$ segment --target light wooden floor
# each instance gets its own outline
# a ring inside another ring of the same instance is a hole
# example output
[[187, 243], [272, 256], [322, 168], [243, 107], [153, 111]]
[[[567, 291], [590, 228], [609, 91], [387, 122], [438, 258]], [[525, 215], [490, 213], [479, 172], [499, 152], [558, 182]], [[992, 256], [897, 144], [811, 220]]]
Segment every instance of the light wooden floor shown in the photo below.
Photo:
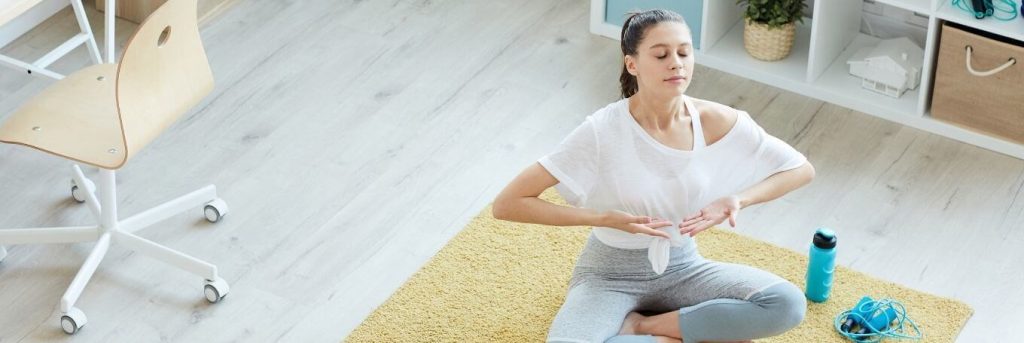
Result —
[[[338, 342], [433, 255], [521, 169], [544, 154], [594, 110], [616, 99], [620, 58], [617, 42], [588, 34], [589, 1], [285, 1], [240, 1], [201, 28], [217, 83], [215, 93], [130, 162], [117, 176], [123, 216], [213, 182], [233, 210], [221, 224], [206, 224], [198, 208], [141, 233], [146, 237], [216, 263], [233, 288], [230, 297], [214, 307], [202, 300], [200, 279], [116, 247], [112, 249], [78, 304], [91, 321], [74, 339], [78, 342], [139, 341], [243, 341]], [[1020, 335], [1013, 327], [1024, 322], [1024, 198], [1024, 162], [700, 66], [688, 94], [747, 110], [771, 133], [793, 144], [813, 162], [819, 174], [815, 182], [783, 199], [746, 210], [740, 216], [739, 232], [802, 252], [816, 227], [829, 226], [840, 233], [838, 263], [917, 289], [966, 301], [977, 311], [960, 336], [962, 342], [989, 342]], [[69, 340], [58, 328], [56, 304], [92, 245], [9, 246], [10, 255], [0, 266], [0, 342]], [[0, 228], [88, 224], [88, 209], [69, 200], [69, 162], [18, 146], [0, 144]], [[0, 118], [51, 82], [4, 68], [0, 73]], [[67, 11], [24, 38], [4, 52], [28, 56], [74, 30]], [[59, 62], [58, 70], [71, 71], [89, 62], [83, 50]]]

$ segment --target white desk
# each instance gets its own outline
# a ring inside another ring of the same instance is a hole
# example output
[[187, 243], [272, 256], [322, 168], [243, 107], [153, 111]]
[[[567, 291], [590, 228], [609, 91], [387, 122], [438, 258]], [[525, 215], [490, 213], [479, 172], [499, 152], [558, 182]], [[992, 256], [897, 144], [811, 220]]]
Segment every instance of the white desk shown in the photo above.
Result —
[[116, 63], [114, 34], [115, 32], [115, 12], [116, 14], [115, 0], [105, 0], [105, 9], [104, 14], [105, 18], [104, 31], [105, 37], [104, 42], [106, 53], [106, 63]]
[[[80, 32], [34, 61], [25, 61], [0, 54], [0, 65], [42, 75], [60, 80], [65, 76], [48, 69], [51, 64], [79, 46], [85, 44], [90, 51], [90, 56], [94, 63], [103, 63], [102, 57], [87, 19], [83, 3], [79, 0], [69, 0], [70, 4], [73, 9]], [[18, 17], [37, 7], [44, 0], [0, 0], [0, 26], [12, 22]], [[113, 41], [111, 38], [108, 47], [108, 60], [113, 61]], [[113, 37], [113, 20], [108, 20], [109, 33], [107, 37]], [[60, 4], [48, 0], [47, 3]], [[113, 4], [112, 0], [108, 0], [108, 4]], [[54, 12], [45, 12], [48, 16]], [[33, 14], [38, 15], [43, 13]]]
[[41, 2], [43, 0], [0, 0], [0, 26], [2, 26]]

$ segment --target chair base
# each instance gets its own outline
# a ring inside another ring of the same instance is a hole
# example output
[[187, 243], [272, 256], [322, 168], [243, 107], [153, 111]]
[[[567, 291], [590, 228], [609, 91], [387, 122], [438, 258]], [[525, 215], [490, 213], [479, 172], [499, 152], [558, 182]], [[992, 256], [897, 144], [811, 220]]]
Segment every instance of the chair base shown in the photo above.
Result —
[[[7, 254], [4, 244], [65, 243], [96, 241], [95, 245], [61, 299], [60, 306], [61, 314], [60, 321], [62, 329], [68, 334], [77, 333], [87, 322], [84, 312], [74, 306], [79, 297], [113, 242], [201, 277], [205, 280], [204, 297], [211, 303], [218, 303], [231, 291], [226, 281], [219, 277], [216, 266], [138, 236], [132, 233], [194, 207], [205, 205], [204, 212], [210, 222], [217, 222], [229, 211], [226, 203], [217, 197], [215, 187], [210, 185], [147, 210], [123, 220], [116, 220], [116, 208], [113, 170], [100, 169], [99, 198], [94, 194], [95, 187], [82, 173], [77, 164], [74, 168], [76, 185], [85, 185], [84, 189], [77, 189], [75, 196], [82, 196], [100, 224], [95, 226], [13, 229], [0, 230], [0, 263]], [[217, 214], [211, 220], [211, 213]]]

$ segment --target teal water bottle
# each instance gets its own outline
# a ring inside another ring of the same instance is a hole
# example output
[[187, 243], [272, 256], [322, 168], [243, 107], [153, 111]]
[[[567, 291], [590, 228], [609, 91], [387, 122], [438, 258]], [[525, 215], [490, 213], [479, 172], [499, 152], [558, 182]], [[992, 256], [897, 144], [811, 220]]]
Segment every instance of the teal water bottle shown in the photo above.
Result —
[[835, 267], [835, 254], [836, 238], [835, 234], [832, 230], [825, 228], [819, 228], [814, 235], [812, 244], [810, 248], [809, 263], [806, 278], [806, 296], [809, 300], [820, 303], [826, 301], [829, 295], [833, 280], [833, 275]]

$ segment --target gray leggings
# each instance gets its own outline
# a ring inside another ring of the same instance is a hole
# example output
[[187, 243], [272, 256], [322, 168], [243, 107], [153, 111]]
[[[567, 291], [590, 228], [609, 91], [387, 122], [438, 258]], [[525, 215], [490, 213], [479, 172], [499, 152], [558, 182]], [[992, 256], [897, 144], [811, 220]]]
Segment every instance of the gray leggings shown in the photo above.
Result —
[[806, 308], [806, 301], [802, 292], [793, 284], [771, 273], [748, 266], [711, 261], [699, 256], [693, 243], [672, 249], [670, 265], [662, 275], [655, 274], [648, 261], [646, 249], [620, 249], [607, 246], [591, 235], [576, 265], [565, 301], [554, 320], [548, 334], [547, 342], [654, 342], [651, 336], [618, 336], [624, 317], [633, 310], [648, 315], [680, 310], [679, 324], [684, 343], [711, 341], [732, 341], [756, 339], [780, 334], [798, 325], [803, 319]]

